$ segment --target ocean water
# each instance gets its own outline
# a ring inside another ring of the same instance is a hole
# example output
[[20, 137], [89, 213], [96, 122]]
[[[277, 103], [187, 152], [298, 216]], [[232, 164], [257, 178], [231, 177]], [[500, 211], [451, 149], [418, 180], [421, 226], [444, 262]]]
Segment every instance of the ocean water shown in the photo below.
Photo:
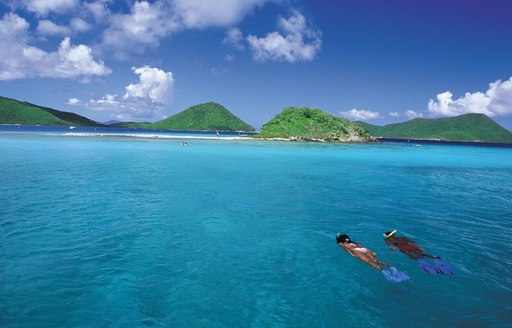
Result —
[[[0, 133], [0, 327], [441, 327], [509, 327], [512, 323], [512, 148], [435, 145], [414, 146], [410, 144], [388, 143], [365, 145], [270, 142], [238, 140], [189, 140], [186, 148], [179, 139], [112, 138], [48, 135], [40, 133]], [[394, 229], [420, 243], [426, 252], [443, 257], [456, 273], [452, 276], [426, 274], [407, 256], [389, 251], [381, 233]], [[408, 273], [412, 280], [398, 284], [389, 283], [381, 273], [345, 253], [335, 242], [336, 232], [346, 233], [377, 253], [381, 259]]]

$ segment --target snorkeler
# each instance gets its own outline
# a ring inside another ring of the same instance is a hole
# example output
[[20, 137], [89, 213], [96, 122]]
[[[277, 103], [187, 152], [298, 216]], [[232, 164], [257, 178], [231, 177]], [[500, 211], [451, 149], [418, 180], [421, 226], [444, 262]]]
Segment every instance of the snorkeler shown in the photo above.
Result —
[[[352, 241], [348, 235], [338, 233], [336, 237], [336, 242], [348, 253], [364, 262], [373, 268], [382, 272], [386, 279], [392, 282], [398, 283], [404, 281], [411, 279], [406, 273], [399, 271], [390, 264], [385, 262], [378, 259], [376, 254], [369, 249], [363, 246], [362, 244]], [[384, 266], [387, 269], [383, 269]]]
[[[439, 257], [425, 253], [420, 245], [414, 241], [406, 237], [400, 237], [396, 236], [397, 229], [383, 234], [386, 243], [393, 252], [401, 252], [414, 260], [416, 260], [423, 271], [429, 274], [435, 274], [439, 273], [443, 274], [452, 275], [453, 273], [452, 269]], [[425, 258], [429, 258], [433, 259], [433, 265], [426, 261]]]
[[383, 266], [386, 267], [391, 267], [392, 265], [388, 263], [381, 261], [377, 258], [376, 254], [369, 249], [363, 246], [362, 244], [352, 241], [348, 235], [344, 234], [338, 234], [336, 238], [337, 243], [348, 253], [366, 263], [375, 269], [381, 271]]
[[395, 236], [397, 230], [392, 230], [394, 231], [384, 233], [384, 239], [386, 243], [390, 248], [394, 252], [401, 252], [405, 254], [411, 258], [415, 260], [422, 257], [433, 258], [433, 259], [438, 257], [428, 254], [424, 253], [422, 248], [414, 241], [406, 237], [401, 237]]

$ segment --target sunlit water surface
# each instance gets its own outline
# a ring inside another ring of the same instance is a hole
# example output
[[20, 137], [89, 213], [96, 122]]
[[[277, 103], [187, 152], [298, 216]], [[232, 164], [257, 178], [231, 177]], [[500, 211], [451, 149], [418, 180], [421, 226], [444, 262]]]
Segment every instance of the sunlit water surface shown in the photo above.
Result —
[[[181, 140], [55, 136], [32, 134], [0, 134], [0, 327], [133, 327], [137, 326], [210, 327], [504, 327], [512, 324], [512, 250], [510, 245], [512, 226], [512, 149], [500, 148], [398, 144], [388, 143], [369, 145], [315, 144], [233, 140], [188, 140], [188, 147], [181, 146]], [[428, 252], [442, 257], [454, 268], [455, 276], [427, 275], [405, 255], [391, 252], [382, 240], [382, 232], [394, 229], [418, 241]], [[377, 271], [348, 255], [334, 242], [336, 232], [348, 233], [354, 240], [359, 241], [412, 277], [410, 281], [392, 285]]]

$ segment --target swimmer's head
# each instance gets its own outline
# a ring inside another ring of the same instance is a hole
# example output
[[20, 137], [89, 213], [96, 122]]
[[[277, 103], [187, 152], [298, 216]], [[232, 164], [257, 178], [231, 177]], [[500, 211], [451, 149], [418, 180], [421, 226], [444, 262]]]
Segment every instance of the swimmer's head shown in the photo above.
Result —
[[397, 231], [398, 230], [392, 230], [394, 231], [390, 231], [383, 234], [384, 238], [385, 239], [386, 239], [394, 235]]
[[339, 243], [344, 243], [351, 242], [350, 237], [348, 235], [344, 234], [340, 234], [338, 233], [336, 237], [336, 242]]

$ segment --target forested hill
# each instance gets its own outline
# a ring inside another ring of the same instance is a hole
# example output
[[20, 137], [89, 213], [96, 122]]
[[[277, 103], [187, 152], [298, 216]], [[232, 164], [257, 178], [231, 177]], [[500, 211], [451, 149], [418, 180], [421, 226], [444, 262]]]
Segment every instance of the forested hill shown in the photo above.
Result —
[[358, 142], [366, 142], [371, 140], [370, 136], [360, 124], [352, 123], [345, 119], [330, 114], [319, 109], [315, 109], [307, 107], [299, 108], [291, 107], [285, 109], [263, 126], [260, 134], [254, 137], [261, 138], [312, 141]]
[[373, 137], [395, 138], [402, 139], [422, 139], [437, 140], [475, 142], [512, 143], [512, 133], [504, 128], [484, 114], [475, 114], [473, 113], [449, 118], [426, 119], [418, 118], [405, 122], [380, 126], [362, 123]]
[[53, 126], [64, 125], [91, 126], [99, 126], [99, 123], [74, 113], [61, 111], [46, 107], [35, 105], [27, 102], [23, 102], [13, 99], [4, 97], [0, 97], [0, 124], [13, 124], [36, 125], [55, 125]]
[[[211, 102], [190, 107], [181, 112], [166, 119], [153, 123], [131, 122], [124, 122], [108, 125], [112, 127], [124, 127], [148, 129], [183, 130], [238, 131], [255, 131], [254, 128], [237, 117], [221, 105]], [[0, 124], [48, 125], [53, 126], [65, 125], [86, 126], [102, 126], [102, 124], [87, 118], [71, 112], [66, 112], [4, 97], [0, 97]]]
[[151, 128], [158, 129], [193, 130], [208, 130], [213, 131], [217, 130], [222, 131], [255, 131], [254, 128], [237, 117], [220, 104], [209, 102], [193, 106], [185, 110], [166, 119], [151, 124]]

